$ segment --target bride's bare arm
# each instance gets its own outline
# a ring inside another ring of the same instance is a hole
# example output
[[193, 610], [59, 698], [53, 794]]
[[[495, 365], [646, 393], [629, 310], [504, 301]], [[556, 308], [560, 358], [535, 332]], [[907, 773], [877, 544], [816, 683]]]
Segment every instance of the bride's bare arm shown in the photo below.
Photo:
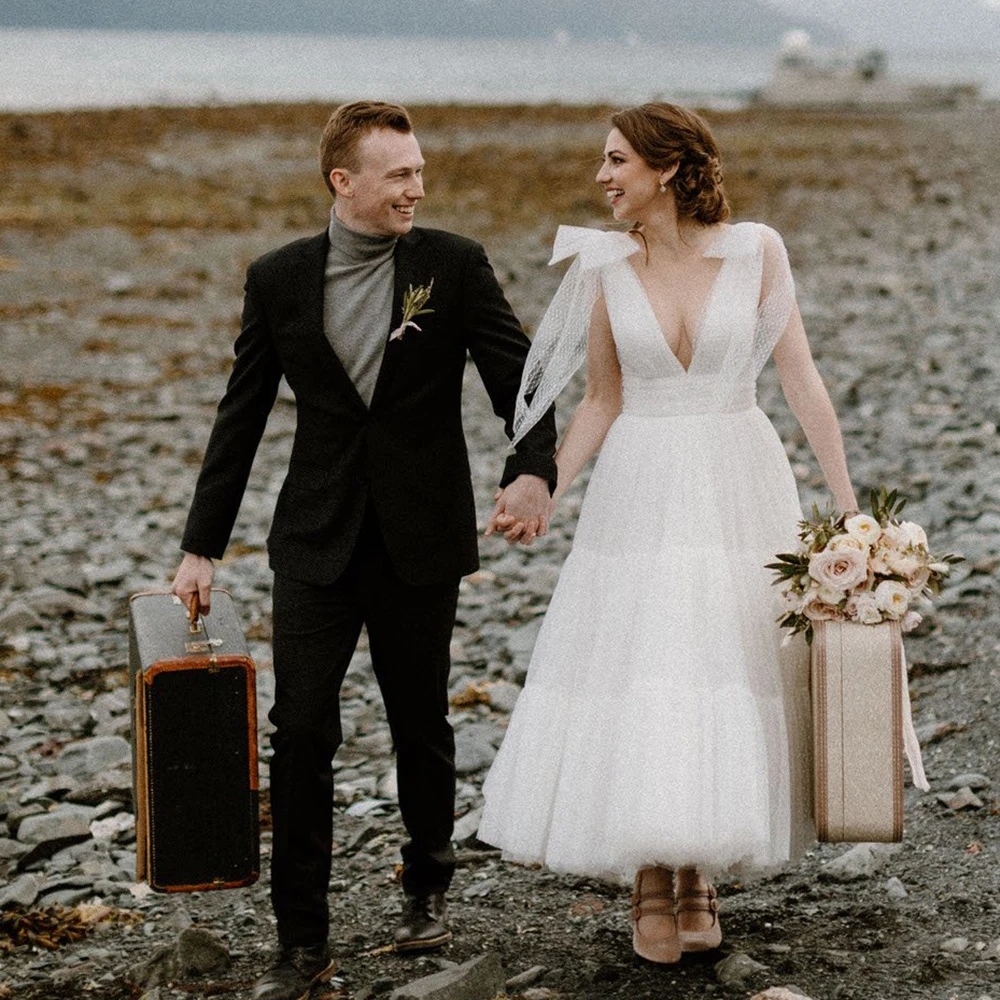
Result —
[[814, 362], [798, 308], [794, 306], [786, 328], [773, 353], [780, 379], [781, 386], [790, 408], [802, 427], [840, 511], [857, 510], [857, 501], [850, 481], [839, 423], [828, 393]]
[[553, 496], [553, 503], [557, 502], [600, 446], [622, 407], [622, 376], [603, 294], [597, 299], [592, 312], [588, 337], [587, 376], [587, 391], [575, 411], [556, 454], [557, 486]]

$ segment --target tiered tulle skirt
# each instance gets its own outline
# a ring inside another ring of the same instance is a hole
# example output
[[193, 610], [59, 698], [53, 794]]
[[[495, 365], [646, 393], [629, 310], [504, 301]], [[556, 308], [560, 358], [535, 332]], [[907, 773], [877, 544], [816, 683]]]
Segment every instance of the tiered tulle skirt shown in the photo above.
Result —
[[484, 787], [486, 802], [479, 837], [501, 847], [509, 860], [542, 863], [555, 870], [626, 882], [644, 865], [698, 866], [711, 875], [750, 875], [777, 870], [796, 858], [812, 839], [808, 652], [799, 639], [784, 647], [776, 619], [781, 609], [765, 563], [794, 545], [800, 510], [792, 472], [773, 427], [759, 408], [741, 412], [663, 417], [621, 415], [608, 434], [585, 498], [573, 546], [553, 595], [508, 732]]

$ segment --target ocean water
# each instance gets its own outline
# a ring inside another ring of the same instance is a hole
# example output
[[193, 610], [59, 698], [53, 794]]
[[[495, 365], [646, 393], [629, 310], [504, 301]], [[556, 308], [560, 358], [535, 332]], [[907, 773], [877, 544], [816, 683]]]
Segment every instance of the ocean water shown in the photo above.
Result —
[[[638, 41], [581, 42], [563, 38], [540, 40], [393, 38], [208, 33], [80, 31], [0, 28], [0, 110], [22, 110], [162, 104], [177, 105], [271, 101], [337, 101], [363, 97], [415, 103], [634, 103], [652, 99], [666, 99], [717, 107], [740, 106], [767, 80], [775, 53], [763, 50], [689, 45], [657, 46]], [[902, 74], [945, 80], [978, 78], [988, 96], [1000, 98], [1000, 62], [988, 54], [980, 56], [915, 53], [890, 59], [890, 68]]]

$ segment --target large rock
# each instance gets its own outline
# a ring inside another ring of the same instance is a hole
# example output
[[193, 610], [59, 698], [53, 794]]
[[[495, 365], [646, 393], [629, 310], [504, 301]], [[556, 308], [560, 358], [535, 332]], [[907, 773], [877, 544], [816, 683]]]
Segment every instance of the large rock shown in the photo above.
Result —
[[159, 948], [150, 959], [132, 968], [127, 976], [139, 989], [148, 989], [174, 982], [187, 980], [194, 976], [224, 971], [232, 964], [229, 951], [225, 944], [206, 928], [188, 927], [180, 933], [174, 944]]
[[44, 880], [31, 873], [23, 875], [12, 883], [0, 889], [0, 910], [13, 905], [29, 907], [36, 901], [44, 884]]
[[767, 970], [767, 966], [757, 962], [745, 953], [736, 952], [717, 963], [714, 967], [715, 975], [719, 982], [725, 984], [741, 982]]
[[455, 736], [455, 761], [456, 773], [460, 775], [470, 775], [487, 768], [493, 761], [497, 752], [491, 727], [485, 727], [474, 723], [459, 730]]
[[766, 990], [753, 996], [750, 1000], [812, 1000], [793, 986], [784, 986], [782, 987], [773, 987]]
[[505, 989], [505, 979], [499, 956], [489, 953], [457, 966], [414, 981], [393, 991], [390, 1000], [491, 1000]]
[[91, 775], [131, 763], [131, 748], [129, 742], [120, 736], [97, 736], [77, 741], [66, 746], [58, 760], [58, 766], [61, 772], [77, 777]]
[[52, 811], [29, 816], [22, 821], [18, 829], [18, 840], [26, 844], [40, 844], [52, 841], [59, 841], [77, 839], [86, 839], [90, 837], [90, 825], [94, 816], [94, 809], [85, 806], [66, 804]]
[[845, 882], [869, 877], [875, 874], [889, 859], [894, 854], [901, 850], [901, 844], [858, 843], [844, 853], [828, 862], [821, 872], [822, 876], [829, 879]]
[[22, 601], [14, 601], [0, 613], [0, 636], [13, 635], [34, 628], [41, 628], [42, 620], [33, 608]]

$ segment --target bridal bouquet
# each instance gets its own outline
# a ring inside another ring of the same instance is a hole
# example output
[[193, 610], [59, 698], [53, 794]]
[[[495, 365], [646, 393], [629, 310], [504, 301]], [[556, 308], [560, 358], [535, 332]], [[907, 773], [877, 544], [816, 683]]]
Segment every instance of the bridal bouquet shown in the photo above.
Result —
[[939, 592], [952, 563], [960, 561], [962, 557], [950, 554], [936, 557], [929, 552], [926, 534], [918, 524], [897, 519], [907, 501], [884, 489], [871, 494], [872, 515], [860, 514], [822, 516], [814, 505], [812, 519], [800, 522], [800, 544], [796, 552], [777, 554], [777, 562], [768, 564], [783, 592], [784, 610], [777, 621], [792, 633], [805, 632], [807, 641], [812, 642], [814, 620], [834, 620], [876, 625], [886, 620], [900, 620], [902, 631], [911, 631], [923, 618], [910, 606]]

